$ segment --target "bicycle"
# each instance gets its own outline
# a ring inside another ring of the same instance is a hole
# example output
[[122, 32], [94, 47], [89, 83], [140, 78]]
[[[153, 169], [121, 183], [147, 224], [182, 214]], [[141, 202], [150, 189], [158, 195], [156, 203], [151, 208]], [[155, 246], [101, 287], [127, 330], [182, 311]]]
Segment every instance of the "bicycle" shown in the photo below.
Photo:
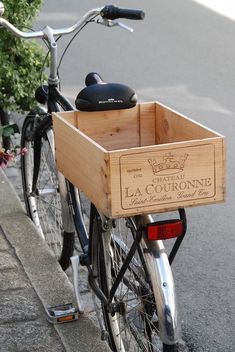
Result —
[[[179, 218], [155, 222], [151, 215], [140, 215], [118, 219], [107, 218], [77, 189], [56, 170], [52, 118], [52, 112], [75, 110], [73, 106], [58, 90], [59, 79], [57, 72], [57, 42], [54, 38], [74, 32], [78, 33], [88, 22], [95, 22], [109, 27], [118, 26], [129, 29], [126, 25], [116, 22], [117, 18], [144, 19], [144, 14], [141, 10], [121, 9], [110, 5], [89, 11], [72, 27], [60, 29], [53, 29], [47, 26], [42, 31], [30, 32], [22, 32], [0, 16], [0, 27], [4, 27], [23, 39], [42, 38], [48, 43], [50, 54], [50, 72], [47, 85], [40, 86], [35, 93], [36, 101], [47, 108], [38, 107], [26, 116], [22, 129], [21, 148], [27, 148], [27, 152], [21, 159], [23, 187], [27, 213], [35, 224], [40, 235], [45, 239], [65, 271], [69, 265], [74, 249], [75, 234], [77, 234], [83, 254], [79, 256], [80, 265], [86, 266], [88, 270], [88, 280], [95, 297], [95, 307], [102, 334], [102, 339], [107, 339], [112, 351], [152, 351], [175, 352], [185, 345], [182, 343], [173, 277], [170, 266], [185, 235], [187, 224], [184, 208], [179, 209]], [[77, 96], [76, 105], [78, 109], [87, 111], [123, 108], [131, 108], [136, 105], [137, 100], [134, 91], [127, 86], [119, 85], [119, 99], [108, 102], [100, 108], [97, 104], [97, 93], [101, 94], [102, 99], [107, 99], [107, 93], [116, 89], [118, 85], [104, 84], [100, 76], [94, 72], [86, 77], [86, 88]], [[177, 237], [169, 256], [167, 256], [162, 239]], [[78, 301], [78, 307], [82, 310], [77, 283], [77, 256], [73, 263], [76, 296]]]

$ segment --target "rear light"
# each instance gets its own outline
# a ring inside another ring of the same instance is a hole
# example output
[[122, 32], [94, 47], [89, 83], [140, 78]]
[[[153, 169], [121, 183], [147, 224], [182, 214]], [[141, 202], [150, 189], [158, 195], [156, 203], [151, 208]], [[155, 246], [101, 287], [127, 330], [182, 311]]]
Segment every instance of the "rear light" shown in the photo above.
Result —
[[153, 240], [163, 240], [178, 237], [184, 234], [184, 225], [182, 220], [176, 219], [178, 220], [171, 220], [163, 221], [152, 223], [147, 225], [147, 234], [148, 240], [152, 241]]

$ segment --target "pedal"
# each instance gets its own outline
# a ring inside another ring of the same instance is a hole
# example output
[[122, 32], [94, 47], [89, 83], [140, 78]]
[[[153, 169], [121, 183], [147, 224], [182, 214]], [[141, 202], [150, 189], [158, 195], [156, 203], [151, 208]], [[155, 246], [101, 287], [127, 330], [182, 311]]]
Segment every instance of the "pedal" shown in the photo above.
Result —
[[73, 307], [72, 303], [68, 303], [70, 304], [67, 304], [51, 307], [46, 310], [47, 314], [47, 317], [49, 322], [54, 324], [65, 323], [77, 320], [78, 318], [79, 312], [77, 308]]

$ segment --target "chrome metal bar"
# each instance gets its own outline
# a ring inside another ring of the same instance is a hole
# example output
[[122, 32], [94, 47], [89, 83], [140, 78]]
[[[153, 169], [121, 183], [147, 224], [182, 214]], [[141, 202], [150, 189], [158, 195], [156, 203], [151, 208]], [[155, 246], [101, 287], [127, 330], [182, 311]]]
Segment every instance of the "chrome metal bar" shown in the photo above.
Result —
[[78, 269], [79, 265], [79, 256], [75, 255], [77, 256], [73, 256], [70, 258], [71, 260], [73, 275], [73, 285], [74, 287], [77, 304], [78, 309], [80, 313], [84, 313], [84, 309], [81, 298], [80, 293], [79, 287], [81, 287], [79, 277], [79, 273]]
[[150, 275], [156, 302], [157, 306], [157, 310], [159, 321], [159, 333], [162, 340], [165, 344], [173, 344], [181, 340], [181, 332], [177, 306], [175, 290], [173, 278], [170, 265], [169, 266], [168, 258], [163, 246], [162, 241], [154, 241], [150, 242], [145, 239], [144, 241], [146, 250], [145, 249], [144, 254]]
[[85, 15], [81, 17], [81, 19], [72, 26], [67, 28], [57, 29], [53, 30], [53, 32], [55, 36], [62, 35], [66, 35], [71, 33], [79, 29], [88, 21], [93, 17], [100, 14], [102, 8], [95, 8], [95, 9], [88, 11]]
[[27, 32], [25, 32], [21, 31], [14, 26], [9, 22], [6, 19], [0, 18], [0, 26], [2, 26], [6, 28], [15, 34], [16, 36], [27, 39], [37, 38], [41, 38], [45, 36], [44, 35], [43, 31]]
[[[96, 8], [94, 9], [89, 11], [78, 21], [72, 26], [67, 28], [57, 29], [51, 29], [53, 36], [66, 35], [71, 33], [79, 29], [88, 21], [94, 16], [99, 15], [102, 9], [103, 8]], [[5, 19], [4, 18], [0, 18], [0, 26], [2, 26], [6, 28], [15, 34], [16, 36], [27, 39], [36, 38], [42, 38], [47, 39], [47, 27], [40, 31], [31, 32], [27, 32], [21, 31]]]
[[162, 241], [147, 241], [145, 238], [145, 245], [148, 247], [144, 254], [151, 278], [155, 299], [157, 306], [157, 310], [159, 321], [159, 333], [162, 341], [167, 344], [172, 344], [178, 342], [181, 338], [181, 332], [178, 314], [174, 282], [168, 258], [163, 246]]
[[46, 37], [48, 42], [50, 46], [50, 73], [49, 78], [48, 80], [49, 84], [53, 84], [57, 85], [59, 82], [59, 80], [57, 72], [57, 44], [53, 33], [53, 29], [51, 27], [47, 26], [43, 30], [45, 38]]
[[[176, 297], [174, 281], [171, 268], [165, 248], [162, 241], [149, 241], [145, 235], [141, 242], [144, 249], [144, 254], [153, 287], [153, 290], [157, 307], [157, 311], [159, 320], [159, 333], [162, 341], [166, 344], [170, 345], [179, 342], [181, 339], [181, 331], [180, 320], [178, 314], [177, 300]], [[153, 222], [151, 215], [141, 217], [142, 224]]]

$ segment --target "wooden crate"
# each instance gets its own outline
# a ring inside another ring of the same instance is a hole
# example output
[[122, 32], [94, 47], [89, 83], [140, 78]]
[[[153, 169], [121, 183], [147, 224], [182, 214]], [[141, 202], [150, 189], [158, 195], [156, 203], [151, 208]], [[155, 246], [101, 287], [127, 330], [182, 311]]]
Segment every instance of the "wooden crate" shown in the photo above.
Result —
[[139, 104], [133, 109], [89, 113], [76, 111], [53, 114], [53, 122], [55, 134], [56, 158], [58, 168], [65, 176], [69, 180], [87, 195], [87, 196], [106, 216], [115, 217], [127, 216], [137, 214], [162, 212], [184, 207], [221, 202], [224, 198], [224, 174], [225, 148], [223, 136], [203, 126], [157, 102]]

